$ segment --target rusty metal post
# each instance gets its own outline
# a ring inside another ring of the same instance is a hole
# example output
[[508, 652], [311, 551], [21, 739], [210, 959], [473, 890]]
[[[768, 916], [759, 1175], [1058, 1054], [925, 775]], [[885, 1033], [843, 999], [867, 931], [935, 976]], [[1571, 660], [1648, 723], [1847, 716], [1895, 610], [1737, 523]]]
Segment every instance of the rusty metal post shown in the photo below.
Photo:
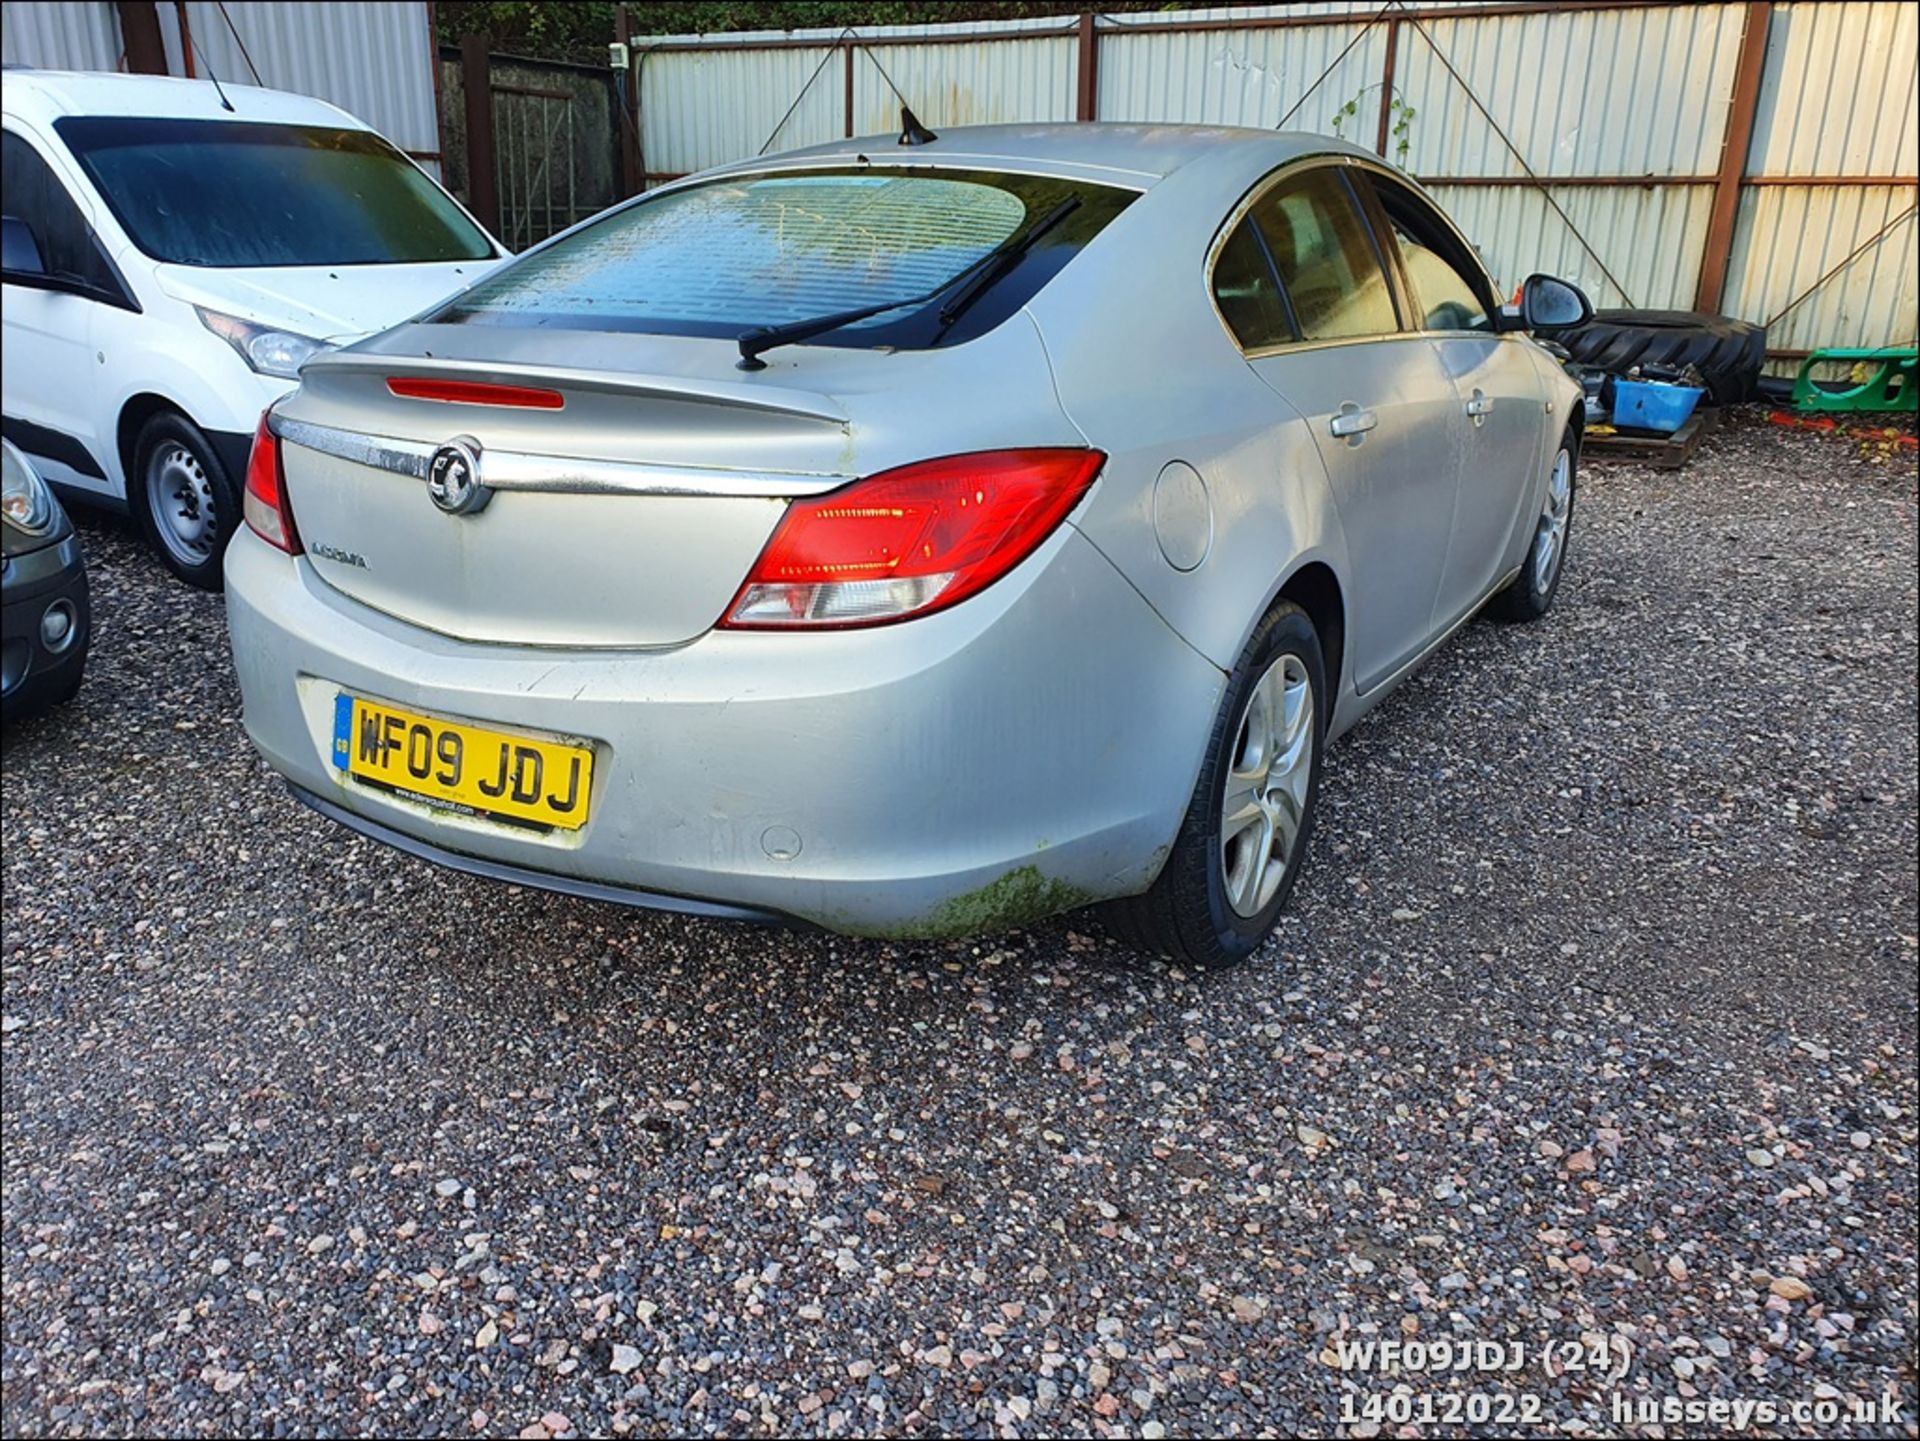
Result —
[[[638, 97], [635, 87], [635, 63], [629, 47], [626, 70], [620, 90], [616, 97], [619, 111], [619, 144], [621, 175], [621, 198], [629, 198], [639, 193], [643, 187], [639, 149], [639, 133]], [[623, 3], [615, 7], [615, 35], [618, 43], [630, 47], [632, 30], [628, 6]]]
[[1378, 131], [1376, 149], [1383, 159], [1387, 158], [1391, 127], [1391, 114], [1400, 23], [1396, 18], [1386, 23], [1386, 45], [1378, 117]]
[[175, 14], [177, 28], [180, 40], [185, 78], [194, 79], [198, 76], [190, 30], [190, 24], [185, 0], [175, 0]]
[[168, 71], [158, 13], [153, 4], [132, 0], [121, 0], [116, 5], [121, 32], [123, 53], [129, 73], [167, 75]]
[[500, 218], [492, 88], [487, 38], [469, 34], [460, 41], [466, 121], [468, 208], [491, 233], [499, 234]]
[[1753, 0], [1748, 7], [1719, 165], [1714, 199], [1694, 301], [1695, 310], [1716, 312], [1723, 299], [1746, 162], [1756, 116], [1767, 46], [1772, 4], [1767, 0]]
[[1078, 62], [1076, 119], [1085, 122], [1097, 119], [1098, 38], [1095, 14], [1091, 11], [1082, 11], [1079, 17], [1077, 58]]

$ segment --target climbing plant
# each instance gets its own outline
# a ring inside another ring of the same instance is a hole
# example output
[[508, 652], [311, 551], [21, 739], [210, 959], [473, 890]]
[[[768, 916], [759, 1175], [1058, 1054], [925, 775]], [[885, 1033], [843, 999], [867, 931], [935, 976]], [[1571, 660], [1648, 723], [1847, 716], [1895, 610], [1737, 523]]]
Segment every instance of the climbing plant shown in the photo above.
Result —
[[[1404, 166], [1410, 154], [1412, 142], [1411, 125], [1418, 112], [1413, 106], [1395, 94], [1388, 99], [1389, 133], [1394, 161]], [[1343, 127], [1350, 121], [1358, 121], [1360, 103], [1374, 86], [1366, 86], [1336, 111], [1331, 121], [1331, 129], [1336, 138], [1347, 138]]]

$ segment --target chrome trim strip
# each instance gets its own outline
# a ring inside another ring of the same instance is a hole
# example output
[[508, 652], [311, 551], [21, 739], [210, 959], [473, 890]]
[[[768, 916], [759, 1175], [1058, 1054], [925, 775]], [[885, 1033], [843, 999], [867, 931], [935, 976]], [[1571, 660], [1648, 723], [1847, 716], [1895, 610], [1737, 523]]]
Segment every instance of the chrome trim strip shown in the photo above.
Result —
[[488, 449], [482, 452], [481, 470], [484, 483], [495, 489], [562, 493], [784, 498], [819, 495], [847, 484], [851, 476], [735, 471], [713, 468], [654, 465], [537, 455]]
[[[823, 494], [847, 484], [853, 477], [831, 474], [748, 471], [593, 460], [485, 449], [481, 458], [482, 479], [493, 490], [578, 494], [621, 494], [671, 496], [789, 498]], [[296, 420], [275, 413], [269, 422], [274, 434], [290, 444], [413, 479], [424, 480], [436, 447], [425, 443], [372, 435]]]
[[427, 477], [428, 465], [435, 448], [424, 444], [353, 432], [291, 419], [272, 412], [269, 421], [270, 430], [282, 440], [338, 458], [422, 480]]

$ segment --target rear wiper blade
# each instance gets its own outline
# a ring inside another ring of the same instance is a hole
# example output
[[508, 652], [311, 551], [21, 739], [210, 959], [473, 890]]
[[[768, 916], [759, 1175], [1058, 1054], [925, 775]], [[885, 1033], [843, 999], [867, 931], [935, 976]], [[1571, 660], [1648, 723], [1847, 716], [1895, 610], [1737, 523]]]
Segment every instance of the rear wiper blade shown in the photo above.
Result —
[[963, 288], [940, 312], [940, 328], [942, 332], [989, 286], [1003, 276], [1038, 239], [1082, 203], [1077, 194], [1067, 198], [1025, 232], [1009, 239], [930, 291], [918, 295], [782, 325], [759, 327], [742, 333], [736, 340], [741, 355], [736, 367], [750, 372], [766, 368], [759, 355], [767, 350], [799, 342], [890, 311], [927, 303], [958, 285]]
[[942, 334], [989, 289], [1013, 270], [1020, 260], [1042, 238], [1082, 204], [1080, 197], [1073, 193], [1032, 226], [1019, 238], [1005, 245], [988, 257], [990, 263], [980, 268], [942, 308], [939, 315], [939, 329]]
[[928, 293], [783, 325], [761, 327], [744, 332], [736, 340], [741, 355], [736, 368], [749, 371], [765, 369], [765, 362], [757, 357], [765, 350], [795, 343], [889, 311], [927, 302], [946, 289], [949, 282]]

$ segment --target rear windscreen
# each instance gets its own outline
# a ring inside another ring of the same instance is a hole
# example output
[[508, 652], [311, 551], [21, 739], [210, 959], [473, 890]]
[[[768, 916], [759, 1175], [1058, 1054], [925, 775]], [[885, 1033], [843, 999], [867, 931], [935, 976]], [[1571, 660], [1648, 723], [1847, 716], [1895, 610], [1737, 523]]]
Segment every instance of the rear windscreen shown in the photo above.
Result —
[[[787, 324], [891, 302], [916, 301], [808, 343], [918, 348], [980, 334], [1027, 301], [1135, 197], [1130, 191], [1068, 179], [978, 171], [864, 168], [730, 178], [667, 191], [604, 217], [499, 269], [429, 321], [733, 337], [756, 327]], [[1020, 244], [1025, 230], [1071, 200], [1078, 202], [950, 327], [938, 324], [943, 286], [955, 288], [996, 249]]]

